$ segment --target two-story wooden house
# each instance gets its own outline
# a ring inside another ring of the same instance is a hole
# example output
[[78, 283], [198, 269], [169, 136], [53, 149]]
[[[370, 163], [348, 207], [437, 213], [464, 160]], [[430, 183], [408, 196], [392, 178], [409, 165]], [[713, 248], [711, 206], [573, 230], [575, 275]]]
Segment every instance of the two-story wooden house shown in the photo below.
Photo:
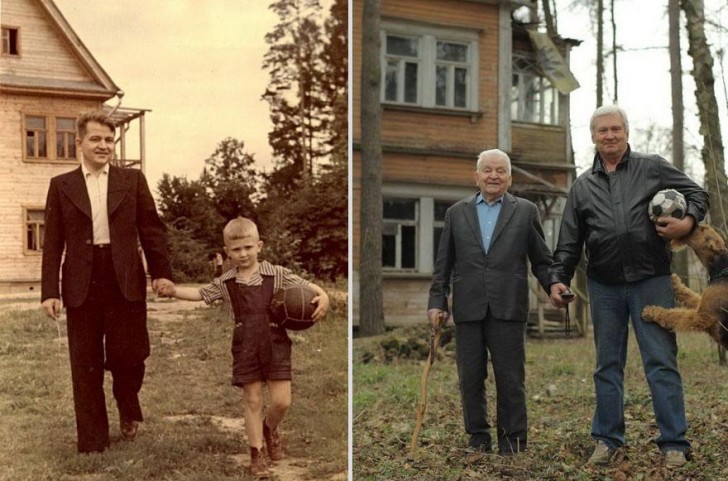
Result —
[[[569, 96], [559, 91], [545, 73], [551, 67], [542, 56], [554, 54], [568, 65], [569, 50], [579, 42], [556, 37], [546, 40], [556, 48], [546, 53], [531, 36], [537, 27], [514, 18], [515, 9], [536, 8], [533, 0], [381, 0], [381, 64], [383, 237], [382, 265], [385, 320], [388, 326], [425, 322], [428, 292], [445, 211], [452, 203], [476, 192], [473, 176], [479, 152], [494, 147], [506, 151], [512, 159], [514, 180], [510, 192], [534, 201], [540, 208], [548, 243], [554, 248], [565, 196], [575, 171], [569, 134]], [[353, 289], [359, 293], [359, 239], [364, 226], [360, 225], [360, 196], [361, 132], [360, 111], [363, 0], [354, 0], [353, 19]], [[534, 314], [548, 308], [542, 295], [540, 304], [534, 282], [532, 305]], [[358, 296], [354, 296], [354, 324], [358, 322]]]
[[[119, 106], [123, 93], [99, 64], [73, 30], [52, 0], [1, 0], [0, 5], [0, 21], [2, 29], [2, 52], [0, 56], [0, 162], [2, 169], [0, 182], [0, 292], [33, 290], [39, 284], [45, 200], [50, 178], [77, 167], [80, 158], [75, 146], [76, 118], [84, 112], [102, 109], [112, 112], [118, 126], [119, 140], [116, 156], [119, 164], [144, 167], [144, 110], [114, 108], [103, 105], [105, 101], [118, 97], [112, 104]], [[134, 159], [127, 159], [127, 130], [137, 118], [132, 131], [139, 134], [138, 145], [133, 145]]]

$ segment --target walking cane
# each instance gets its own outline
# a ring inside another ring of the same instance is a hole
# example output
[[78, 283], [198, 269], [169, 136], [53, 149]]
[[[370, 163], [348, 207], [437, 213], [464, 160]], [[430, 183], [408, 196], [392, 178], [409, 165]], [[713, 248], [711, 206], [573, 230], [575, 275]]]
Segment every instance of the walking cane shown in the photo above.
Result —
[[431, 327], [430, 340], [430, 350], [428, 360], [423, 370], [420, 382], [420, 391], [419, 402], [416, 413], [416, 423], [411, 442], [410, 451], [408, 459], [414, 460], [419, 433], [421, 429], [426, 408], [427, 388], [427, 384], [430, 370], [436, 356], [436, 352], [439, 345], [441, 334], [441, 327], [443, 322], [444, 314], [440, 311], [436, 321], [436, 325]]

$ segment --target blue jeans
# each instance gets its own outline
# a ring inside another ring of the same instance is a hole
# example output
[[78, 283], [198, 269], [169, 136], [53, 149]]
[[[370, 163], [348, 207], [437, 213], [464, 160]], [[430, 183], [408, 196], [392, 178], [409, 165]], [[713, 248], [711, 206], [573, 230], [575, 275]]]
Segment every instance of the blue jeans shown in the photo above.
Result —
[[653, 408], [660, 435], [656, 441], [661, 451], [674, 450], [685, 451], [691, 446], [685, 437], [687, 429], [682, 383], [677, 364], [677, 347], [675, 334], [654, 323], [644, 321], [641, 316], [642, 309], [647, 305], [656, 305], [670, 308], [674, 306], [673, 293], [670, 276], [660, 276], [636, 282], [612, 285], [600, 283], [590, 278], [587, 283], [589, 293], [596, 351], [596, 369], [593, 375], [596, 395], [596, 408], [592, 425], [592, 438], [605, 442], [611, 449], [625, 444], [624, 397], [624, 370], [627, 354], [629, 318], [631, 318], [641, 357], [644, 371], [651, 392]]

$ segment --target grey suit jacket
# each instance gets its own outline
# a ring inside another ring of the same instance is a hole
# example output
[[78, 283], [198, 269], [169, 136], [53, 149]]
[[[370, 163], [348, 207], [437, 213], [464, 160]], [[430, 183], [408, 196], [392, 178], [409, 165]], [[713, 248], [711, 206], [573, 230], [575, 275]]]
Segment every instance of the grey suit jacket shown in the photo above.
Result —
[[476, 194], [456, 203], [447, 210], [429, 295], [428, 310], [435, 308], [448, 312], [448, 298], [452, 287], [452, 312], [454, 322], [478, 321], [484, 319], [489, 307], [493, 316], [498, 319], [526, 322], [528, 307], [527, 260], [531, 265], [531, 270], [545, 291], [549, 292], [548, 270], [552, 260], [551, 253], [545, 242], [545, 238], [536, 204], [506, 192], [487, 255], [484, 249], [475, 203]]

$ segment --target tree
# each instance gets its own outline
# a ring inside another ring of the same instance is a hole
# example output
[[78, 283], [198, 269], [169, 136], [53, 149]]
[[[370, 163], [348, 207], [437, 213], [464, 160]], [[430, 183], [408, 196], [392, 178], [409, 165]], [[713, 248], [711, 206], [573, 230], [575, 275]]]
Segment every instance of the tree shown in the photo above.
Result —
[[[681, 5], [686, 15], [689, 46], [688, 53], [693, 61], [693, 76], [696, 86], [695, 94], [699, 113], [700, 131], [703, 137], [702, 159], [705, 165], [705, 187], [711, 195], [710, 218], [711, 224], [725, 237], [728, 232], [726, 214], [728, 210], [728, 183], [725, 171], [724, 154], [717, 101], [714, 90], [713, 60], [705, 34], [704, 23], [704, 5], [702, 0], [682, 0]], [[719, 348], [719, 364], [726, 364], [726, 349]]]
[[254, 218], [255, 206], [255, 200], [258, 196], [259, 174], [255, 168], [255, 159], [253, 155], [246, 152], [244, 142], [233, 138], [226, 138], [220, 142], [211, 156], [205, 160], [205, 166], [199, 182], [204, 186], [214, 207], [220, 215], [226, 221], [239, 216]]
[[360, 257], [359, 268], [360, 276], [359, 329], [362, 336], [380, 334], [384, 332], [384, 321], [382, 287], [382, 226], [383, 212], [381, 163], [382, 165], [380, 85], [381, 81], [380, 54], [380, 0], [364, 0], [363, 9], [361, 85], [361, 156]]
[[270, 71], [271, 81], [262, 97], [269, 103], [274, 128], [269, 134], [269, 142], [279, 169], [296, 177], [307, 176], [311, 174], [315, 160], [325, 156], [325, 136], [322, 124], [326, 116], [326, 96], [321, 72], [325, 69], [321, 63], [321, 28], [317, 23], [321, 8], [318, 0], [278, 0], [269, 7], [281, 18], [274, 30], [265, 35], [265, 40], [271, 46], [264, 57], [263, 68]]
[[[684, 126], [684, 111], [680, 35], [680, 0], [669, 0], [668, 5], [669, 29], [669, 46], [671, 81], [672, 115], [672, 157], [674, 166], [684, 172], [684, 142], [683, 138]], [[688, 279], [688, 258], [686, 249], [673, 254], [672, 270], [677, 274], [687, 283]]]
[[322, 129], [327, 133], [325, 143], [331, 154], [338, 150], [338, 155], [342, 154], [346, 157], [348, 153], [348, 22], [348, 2], [344, 0], [335, 0], [330, 10], [331, 14], [325, 23], [324, 28], [326, 41], [321, 56], [324, 69], [322, 73], [324, 96], [326, 103], [326, 113], [322, 122]]

